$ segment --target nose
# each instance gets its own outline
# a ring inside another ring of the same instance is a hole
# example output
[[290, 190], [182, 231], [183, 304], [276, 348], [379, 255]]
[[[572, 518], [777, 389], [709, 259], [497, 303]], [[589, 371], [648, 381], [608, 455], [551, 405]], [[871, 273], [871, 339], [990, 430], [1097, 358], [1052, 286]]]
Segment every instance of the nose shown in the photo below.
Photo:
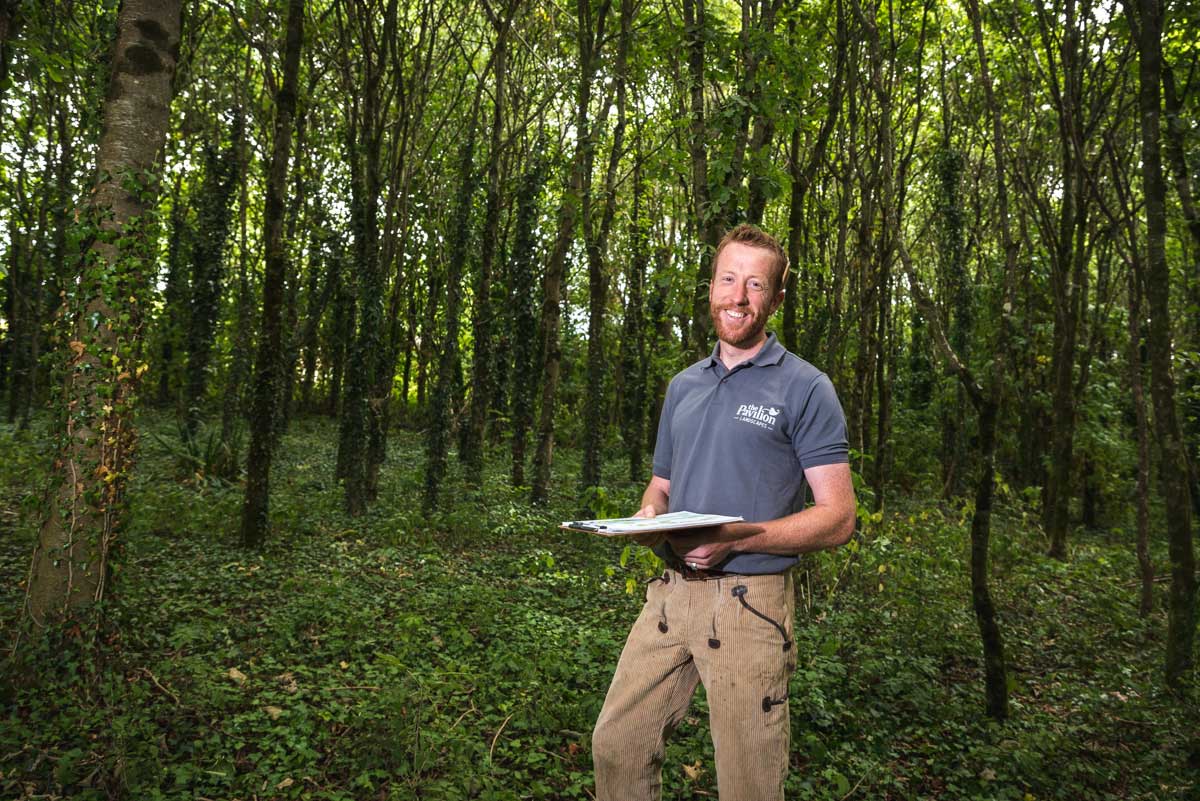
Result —
[[744, 282], [735, 282], [733, 289], [733, 301], [738, 305], [747, 305], [749, 302], [749, 292]]

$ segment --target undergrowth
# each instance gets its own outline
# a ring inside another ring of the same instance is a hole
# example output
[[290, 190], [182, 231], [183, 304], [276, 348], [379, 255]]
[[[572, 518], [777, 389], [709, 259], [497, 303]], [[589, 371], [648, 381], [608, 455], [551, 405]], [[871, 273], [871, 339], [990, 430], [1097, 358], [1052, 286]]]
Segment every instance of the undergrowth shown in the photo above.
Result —
[[[0, 428], [0, 614], [6, 647], [0, 686], [0, 797], [104, 799], [591, 799], [590, 736], [651, 564], [610, 541], [555, 529], [578, 512], [575, 454], [558, 452], [556, 495], [548, 509], [535, 509], [506, 484], [500, 452], [479, 491], [452, 484], [445, 509], [428, 521], [419, 512], [422, 452], [417, 435], [395, 433], [378, 501], [364, 518], [347, 518], [333, 473], [335, 432], [328, 421], [299, 420], [285, 439], [273, 470], [272, 529], [266, 551], [248, 554], [235, 545], [241, 486], [178, 478], [170, 422], [149, 416], [142, 422], [160, 437], [144, 437], [105, 625], [98, 640], [84, 644], [67, 633], [24, 632], [19, 613], [37, 521], [20, 510], [37, 490], [46, 456], [25, 436]], [[1154, 615], [1139, 619], [1133, 543], [1123, 535], [1078, 532], [1067, 564], [1048, 559], [1034, 517], [1017, 496], [1004, 498], [994, 524], [993, 583], [1010, 665], [1012, 720], [996, 724], [983, 715], [980, 647], [968, 597], [966, 529], [970, 511], [912, 497], [889, 500], [888, 510], [840, 551], [808, 557], [797, 575], [799, 664], [791, 685], [793, 743], [790, 799], [1188, 799], [1200, 796], [1200, 742], [1197, 698], [1168, 696], [1160, 688], [1165, 585]], [[716, 797], [703, 693], [668, 747], [663, 796], [672, 800]], [[619, 480], [617, 463], [602, 495], [588, 500], [613, 512], [635, 509], [641, 488]], [[1155, 542], [1155, 559], [1165, 564], [1165, 545]]]

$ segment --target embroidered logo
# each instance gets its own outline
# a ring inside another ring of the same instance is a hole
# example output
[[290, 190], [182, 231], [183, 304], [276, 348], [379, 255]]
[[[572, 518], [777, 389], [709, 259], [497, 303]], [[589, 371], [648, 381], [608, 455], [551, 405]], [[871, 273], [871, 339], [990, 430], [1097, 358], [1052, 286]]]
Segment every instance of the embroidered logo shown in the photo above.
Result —
[[766, 406], [751, 404], [741, 404], [735, 414], [735, 420], [750, 423], [768, 429], [774, 429], [780, 410], [772, 406]]

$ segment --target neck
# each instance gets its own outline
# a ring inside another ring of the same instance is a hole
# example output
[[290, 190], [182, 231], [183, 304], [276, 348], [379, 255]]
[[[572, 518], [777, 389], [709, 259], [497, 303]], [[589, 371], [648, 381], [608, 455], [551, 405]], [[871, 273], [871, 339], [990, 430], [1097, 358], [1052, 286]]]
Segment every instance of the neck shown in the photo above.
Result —
[[719, 357], [721, 361], [727, 368], [731, 368], [753, 357], [761, 350], [767, 339], [766, 333], [761, 333], [758, 339], [753, 344], [742, 346], [732, 344], [723, 340], [719, 340]]

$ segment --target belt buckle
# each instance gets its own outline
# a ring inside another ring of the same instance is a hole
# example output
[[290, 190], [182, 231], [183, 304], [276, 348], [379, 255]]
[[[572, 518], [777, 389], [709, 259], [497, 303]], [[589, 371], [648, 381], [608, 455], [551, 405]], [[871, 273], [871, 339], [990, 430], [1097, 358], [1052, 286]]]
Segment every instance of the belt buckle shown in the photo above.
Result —
[[682, 579], [686, 581], [702, 581], [724, 577], [728, 573], [718, 570], [709, 570], [693, 568], [686, 564], [683, 564], [676, 569]]

